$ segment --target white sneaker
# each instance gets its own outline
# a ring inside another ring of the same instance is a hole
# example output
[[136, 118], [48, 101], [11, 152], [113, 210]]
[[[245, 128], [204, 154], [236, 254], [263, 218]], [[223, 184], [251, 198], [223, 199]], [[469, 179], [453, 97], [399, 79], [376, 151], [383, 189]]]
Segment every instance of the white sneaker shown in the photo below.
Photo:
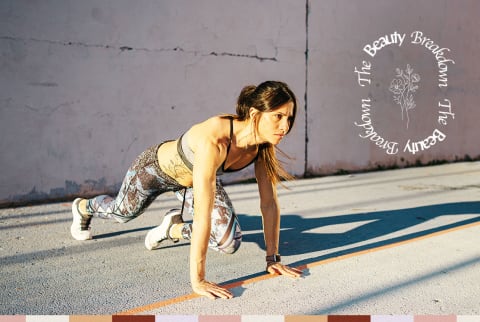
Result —
[[183, 223], [182, 214], [180, 209], [172, 209], [167, 212], [163, 220], [162, 224], [155, 228], [149, 231], [145, 239], [145, 245], [148, 250], [151, 250], [159, 248], [161, 243], [165, 240], [169, 239], [175, 243], [179, 241], [179, 239], [174, 239], [170, 237], [169, 233], [170, 229], [174, 224], [178, 224]]
[[85, 216], [81, 214], [78, 208], [79, 203], [84, 199], [78, 198], [74, 200], [72, 206], [73, 222], [70, 229], [72, 237], [77, 240], [87, 240], [92, 239], [91, 229], [90, 224], [93, 215]]

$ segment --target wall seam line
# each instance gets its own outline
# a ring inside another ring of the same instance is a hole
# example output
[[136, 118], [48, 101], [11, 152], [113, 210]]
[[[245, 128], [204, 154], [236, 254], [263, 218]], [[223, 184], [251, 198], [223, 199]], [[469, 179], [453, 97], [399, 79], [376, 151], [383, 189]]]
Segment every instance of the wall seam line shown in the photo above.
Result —
[[306, 0], [305, 3], [305, 81], [304, 86], [305, 84], [304, 99], [304, 106], [305, 122], [304, 127], [305, 131], [304, 146], [305, 151], [304, 152], [304, 170], [303, 177], [308, 176], [308, 143], [309, 139], [308, 134], [308, 71], [309, 65], [308, 67], [309, 61], [309, 0]]

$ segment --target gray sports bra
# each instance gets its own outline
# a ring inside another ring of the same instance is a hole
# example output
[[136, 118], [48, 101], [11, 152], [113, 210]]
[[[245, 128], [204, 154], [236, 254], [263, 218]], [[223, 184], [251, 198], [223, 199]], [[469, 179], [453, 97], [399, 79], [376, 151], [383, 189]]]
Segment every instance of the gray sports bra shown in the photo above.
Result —
[[[187, 167], [193, 172], [193, 167], [194, 153], [188, 145], [188, 131], [179, 138], [177, 145], [177, 150], [182, 160]], [[225, 169], [224, 166], [230, 149], [231, 143], [233, 136], [233, 117], [229, 117], [230, 121], [230, 136], [227, 149], [227, 155], [224, 161], [221, 166], [217, 170], [217, 175], [220, 175], [226, 172], [232, 172], [239, 171], [247, 167], [256, 161], [258, 157], [258, 152], [253, 160], [243, 167], [239, 169]]]

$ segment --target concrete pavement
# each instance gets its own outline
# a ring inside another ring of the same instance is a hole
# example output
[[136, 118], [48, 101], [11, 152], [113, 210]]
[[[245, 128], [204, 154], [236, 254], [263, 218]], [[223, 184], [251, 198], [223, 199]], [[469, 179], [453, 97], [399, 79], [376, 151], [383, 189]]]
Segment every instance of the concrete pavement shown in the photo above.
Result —
[[225, 187], [236, 208], [244, 235], [241, 249], [233, 255], [223, 255], [210, 251], [207, 260], [207, 279], [230, 286], [236, 297], [231, 300], [210, 300], [191, 295], [188, 276], [188, 243], [169, 244], [162, 250], [147, 251], [143, 244], [146, 233], [161, 221], [161, 216], [169, 209], [180, 205], [172, 195], [162, 195], [143, 216], [124, 225], [94, 218], [93, 224], [94, 240], [83, 242], [73, 240], [69, 233], [71, 218], [69, 202], [0, 210], [1, 243], [0, 247], [1, 277], [0, 314], [112, 314], [123, 312], [134, 314], [252, 314], [268, 315], [317, 314], [480, 314], [480, 199], [480, 161], [427, 167], [299, 180], [288, 184], [291, 190], [279, 189], [282, 212], [281, 255], [284, 263], [303, 268], [306, 275], [298, 280], [264, 274], [264, 251], [256, 184], [233, 185]]

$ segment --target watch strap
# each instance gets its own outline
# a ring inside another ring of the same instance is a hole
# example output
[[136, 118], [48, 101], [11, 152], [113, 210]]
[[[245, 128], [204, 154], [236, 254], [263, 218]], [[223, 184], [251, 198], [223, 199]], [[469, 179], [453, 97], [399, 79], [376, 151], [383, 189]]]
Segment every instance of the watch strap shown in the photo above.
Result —
[[276, 262], [281, 262], [281, 258], [280, 254], [274, 254], [272, 255], [266, 256], [266, 261], [269, 262], [278, 263]]

